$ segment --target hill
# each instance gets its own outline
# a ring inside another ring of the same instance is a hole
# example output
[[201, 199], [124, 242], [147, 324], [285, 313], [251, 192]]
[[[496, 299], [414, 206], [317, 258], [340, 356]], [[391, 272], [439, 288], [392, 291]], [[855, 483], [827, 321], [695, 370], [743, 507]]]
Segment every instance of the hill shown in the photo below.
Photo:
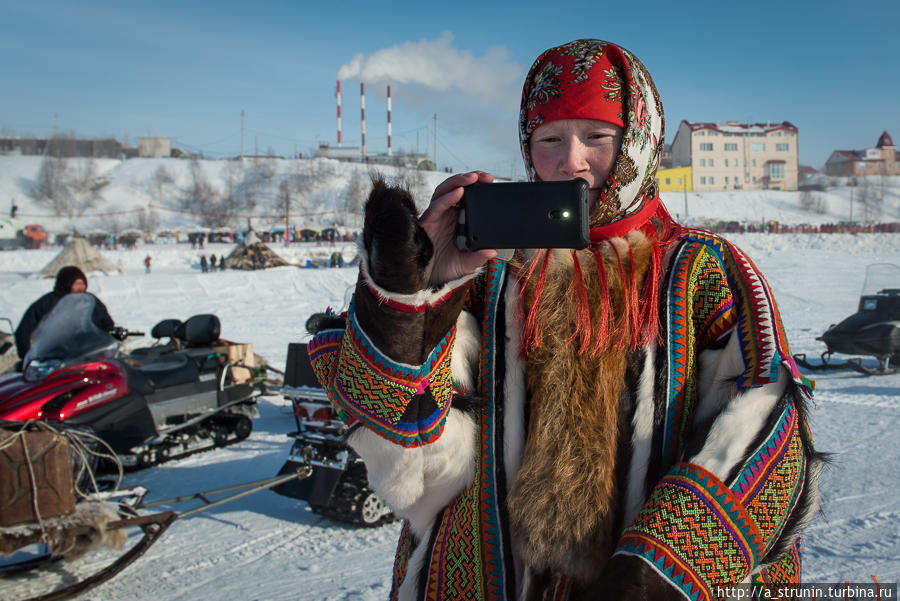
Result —
[[[243, 229], [250, 223], [261, 232], [282, 224], [287, 200], [291, 225], [316, 229], [335, 225], [352, 229], [359, 227], [359, 213], [373, 168], [366, 164], [340, 162], [330, 159], [183, 160], [177, 159], [68, 159], [49, 171], [42, 156], [0, 156], [0, 209], [5, 216], [12, 205], [17, 205], [20, 222], [40, 223], [50, 232], [95, 232], [118, 233], [133, 229], [158, 232], [166, 230], [192, 231], [220, 226]], [[664, 192], [661, 197], [671, 213], [689, 224], [708, 225], [720, 221], [760, 222], [772, 220], [791, 225], [806, 224], [818, 225], [847, 221], [874, 223], [900, 222], [900, 177], [861, 178], [854, 187], [844, 178], [819, 178], [822, 190], [803, 192], [759, 190], [700, 192]], [[376, 170], [388, 179], [408, 184], [421, 208], [426, 205], [435, 186], [449, 174], [379, 166]], [[55, 177], [57, 205], [64, 207], [62, 216], [55, 216], [52, 202], [34, 200], [38, 189], [51, 187]]]

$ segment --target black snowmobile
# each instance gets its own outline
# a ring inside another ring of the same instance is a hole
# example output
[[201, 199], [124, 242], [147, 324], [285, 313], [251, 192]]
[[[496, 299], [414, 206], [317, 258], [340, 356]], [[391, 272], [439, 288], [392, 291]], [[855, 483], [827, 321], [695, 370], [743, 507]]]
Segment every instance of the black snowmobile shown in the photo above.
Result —
[[263, 380], [254, 370], [250, 379], [234, 378], [235, 370], [244, 369], [228, 360], [228, 347], [220, 346], [220, 321], [214, 314], [195, 315], [183, 323], [166, 319], [152, 330], [159, 339], [168, 335], [171, 341], [124, 355], [119, 354], [119, 343], [107, 332], [100, 331], [91, 319], [95, 299], [88, 294], [71, 294], [63, 297], [39, 325], [33, 345], [24, 359], [24, 373], [0, 382], [0, 419], [22, 421], [37, 419], [88, 428], [113, 449], [124, 467], [139, 468], [241, 440], [250, 435]]
[[[816, 340], [822, 340], [828, 348], [821, 355], [821, 363], [810, 363], [804, 354], [793, 355], [797, 363], [807, 370], [825, 370], [852, 369], [867, 375], [882, 375], [900, 372], [900, 267], [894, 264], [881, 263], [868, 266], [857, 312], [837, 324], [833, 324]], [[866, 367], [859, 357], [837, 362], [830, 360], [834, 353], [871, 356], [879, 360], [876, 368]]]
[[306, 501], [312, 511], [336, 520], [369, 527], [377, 526], [396, 519], [391, 511], [369, 486], [364, 461], [346, 443], [348, 429], [335, 413], [324, 391], [320, 386], [310, 363], [305, 343], [290, 343], [283, 386], [280, 390], [283, 397], [291, 400], [297, 431], [287, 434], [294, 439], [288, 459], [278, 474], [287, 475], [305, 467], [313, 469], [311, 476], [302, 480], [292, 480], [274, 487], [274, 491], [285, 496]]

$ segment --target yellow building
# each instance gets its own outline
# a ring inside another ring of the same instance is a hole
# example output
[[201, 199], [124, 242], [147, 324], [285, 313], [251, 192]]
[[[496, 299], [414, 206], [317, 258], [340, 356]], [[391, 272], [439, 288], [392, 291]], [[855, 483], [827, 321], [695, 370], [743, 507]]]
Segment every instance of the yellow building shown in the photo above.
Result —
[[665, 169], [661, 169], [657, 171], [657, 180], [660, 191], [692, 191], [692, 169], [689, 165], [684, 167], [680, 167]]

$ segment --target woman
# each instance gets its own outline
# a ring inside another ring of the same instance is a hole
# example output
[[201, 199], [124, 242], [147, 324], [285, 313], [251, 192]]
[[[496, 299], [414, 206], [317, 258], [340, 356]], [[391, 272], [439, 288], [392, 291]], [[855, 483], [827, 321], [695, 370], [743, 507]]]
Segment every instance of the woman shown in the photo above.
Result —
[[392, 599], [713, 599], [724, 593], [716, 587], [742, 582], [799, 582], [799, 533], [817, 508], [820, 463], [804, 421], [810, 385], [795, 369], [768, 285], [741, 250], [710, 234], [677, 226], [660, 203], [655, 175], [663, 145], [663, 110], [654, 85], [644, 66], [628, 50], [599, 40], [578, 40], [542, 53], [524, 82], [519, 133], [526, 167], [533, 180], [587, 179], [591, 191], [591, 246], [583, 251], [518, 251], [510, 261], [497, 260], [494, 251], [458, 252], [452, 242], [457, 206], [466, 185], [492, 182], [490, 174], [475, 172], [452, 177], [439, 186], [421, 219], [408, 195], [377, 182], [366, 207], [360, 280], [347, 315], [311, 319], [310, 357], [339, 414], [352, 427], [348, 441], [367, 463], [370, 483], [405, 521], [395, 564]]

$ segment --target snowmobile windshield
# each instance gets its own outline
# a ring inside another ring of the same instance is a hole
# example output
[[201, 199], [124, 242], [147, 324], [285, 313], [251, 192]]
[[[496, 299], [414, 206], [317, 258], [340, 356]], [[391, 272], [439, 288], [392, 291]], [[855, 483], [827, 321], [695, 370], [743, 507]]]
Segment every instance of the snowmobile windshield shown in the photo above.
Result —
[[900, 295], [900, 266], [889, 263], [876, 263], [868, 266], [866, 270], [866, 275], [862, 291], [861, 296], [867, 296], [879, 294], [883, 294]]
[[84, 293], [70, 293], [61, 298], [51, 312], [41, 320], [32, 338], [32, 345], [24, 360], [26, 366], [36, 363], [45, 365], [52, 364], [56, 367], [77, 363], [91, 358], [112, 356], [117, 348], [117, 342], [110, 334], [99, 329], [92, 320], [96, 300], [92, 295]]

